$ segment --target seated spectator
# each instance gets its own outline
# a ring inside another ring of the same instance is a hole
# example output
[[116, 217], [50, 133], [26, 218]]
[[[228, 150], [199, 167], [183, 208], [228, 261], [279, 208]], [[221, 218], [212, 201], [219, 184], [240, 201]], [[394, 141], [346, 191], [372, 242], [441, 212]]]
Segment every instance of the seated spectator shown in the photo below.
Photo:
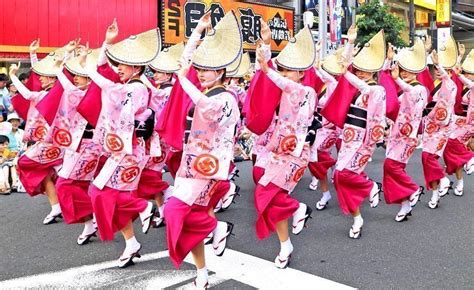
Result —
[[15, 112], [8, 114], [7, 121], [11, 124], [12, 128], [10, 132], [11, 133], [6, 134], [8, 138], [9, 136], [10, 141], [9, 148], [11, 151], [18, 152], [25, 150], [25, 143], [23, 142], [24, 130], [20, 129], [19, 127], [21, 123], [21, 120], [16, 112]]
[[16, 181], [18, 179], [17, 175], [16, 168], [13, 163], [16, 156], [16, 154], [11, 152], [8, 148], [9, 141], [8, 137], [4, 135], [0, 135], [0, 167], [3, 169], [0, 173], [0, 194], [7, 195], [11, 193], [11, 188], [9, 178], [10, 180], [10, 173], [12, 173], [12, 178], [15, 182], [14, 187], [15, 185], [15, 191], [17, 186]]
[[8, 112], [13, 112], [13, 107], [10, 101], [10, 95], [8, 90], [6, 87], [7, 83], [9, 79], [8, 79], [7, 75], [3, 74], [0, 74], [0, 114], [4, 116], [2, 121], [6, 119], [7, 117]]

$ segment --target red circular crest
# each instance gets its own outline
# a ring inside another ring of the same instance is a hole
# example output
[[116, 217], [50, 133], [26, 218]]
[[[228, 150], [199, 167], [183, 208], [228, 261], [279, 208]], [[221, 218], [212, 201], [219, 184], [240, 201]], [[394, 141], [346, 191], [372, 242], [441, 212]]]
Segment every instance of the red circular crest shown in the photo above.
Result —
[[438, 108], [435, 112], [435, 116], [436, 120], [441, 121], [447, 120], [446, 119], [448, 115], [448, 113], [446, 109], [444, 108]]
[[439, 143], [438, 144], [436, 149], [439, 150], [441, 150], [445, 144], [446, 143], [446, 139], [441, 139]]
[[416, 145], [414, 145], [409, 147], [408, 147], [407, 151], [407, 155], [408, 157], [412, 156], [414, 152], [416, 149]]
[[371, 139], [376, 142], [378, 142], [382, 140], [384, 135], [384, 127], [379, 125], [376, 125], [372, 130], [371, 135]]
[[131, 183], [138, 177], [140, 172], [140, 168], [136, 166], [132, 166], [134, 167], [130, 167], [123, 170], [121, 174], [121, 180], [125, 183]]
[[110, 151], [114, 152], [118, 152], [123, 150], [124, 144], [121, 138], [117, 135], [112, 133], [108, 133], [106, 136], [106, 146]]
[[413, 130], [413, 128], [411, 124], [409, 123], [405, 123], [405, 125], [404, 123], [400, 129], [401, 136], [402, 135], [408, 137], [409, 137]]
[[368, 162], [371, 156], [369, 155], [363, 155], [359, 160], [358, 165], [359, 163], [360, 168], [361, 167], [365, 166]]
[[296, 182], [298, 182], [303, 176], [306, 169], [306, 167], [302, 167], [298, 169], [295, 173], [293, 179]]
[[64, 129], [58, 129], [54, 134], [54, 141], [59, 145], [64, 146], [66, 147], [71, 145], [72, 141], [72, 136], [69, 131], [68, 131]]
[[426, 127], [426, 131], [428, 134], [432, 134], [433, 133], [439, 129], [439, 126], [434, 123], [430, 122], [431, 123], [428, 123]]
[[348, 143], [352, 141], [355, 137], [355, 130], [352, 128], [345, 128], [343, 132], [343, 141], [346, 143]]
[[57, 159], [60, 155], [61, 153], [61, 149], [57, 147], [52, 147], [48, 149], [47, 149], [45, 153], [45, 155], [46, 159], [51, 160]]
[[336, 143], [337, 139], [332, 137], [331, 138], [327, 138], [322, 145], [323, 148], [328, 149], [330, 148]]
[[466, 119], [462, 118], [458, 118], [455, 123], [457, 126], [462, 126], [466, 124]]
[[297, 145], [297, 139], [296, 135], [291, 135], [287, 136], [282, 139], [280, 147], [283, 152], [290, 152], [294, 151]]
[[47, 132], [47, 130], [45, 126], [39, 125], [41, 126], [37, 126], [33, 134], [37, 139], [41, 140], [46, 136]]
[[194, 169], [199, 173], [205, 176], [211, 176], [217, 173], [219, 169], [219, 160], [214, 156], [210, 154], [201, 154], [195, 159], [194, 164]]
[[156, 164], [162, 163], [165, 160], [166, 156], [165, 152], [163, 150], [161, 156], [158, 156], [152, 157], [152, 162]]
[[85, 166], [84, 169], [84, 173], [87, 174], [88, 174], [95, 170], [95, 169], [97, 165], [98, 161], [94, 159], [94, 160], [89, 161]]

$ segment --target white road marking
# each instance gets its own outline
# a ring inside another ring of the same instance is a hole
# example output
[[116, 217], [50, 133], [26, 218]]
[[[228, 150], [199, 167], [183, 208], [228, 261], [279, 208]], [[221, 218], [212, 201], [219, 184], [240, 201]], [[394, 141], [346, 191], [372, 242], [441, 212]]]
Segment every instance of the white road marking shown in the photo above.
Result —
[[[171, 287], [181, 283], [187, 283], [177, 289], [187, 289], [192, 288], [195, 275], [195, 270], [154, 270], [149, 268], [145, 270], [130, 268], [118, 270], [116, 261], [109, 261], [96, 264], [77, 267], [57, 272], [51, 272], [8, 280], [0, 282], [0, 289], [39, 288], [98, 288], [102, 287], [152, 289]], [[227, 248], [224, 256], [220, 257], [215, 256], [211, 246], [206, 246], [206, 261], [209, 271], [216, 272], [210, 276], [210, 286], [214, 286], [231, 279], [247, 285], [261, 289], [287, 289], [302, 288], [335, 289], [354, 289], [345, 285], [291, 268], [283, 269], [277, 269], [273, 262], [265, 260]], [[158, 260], [169, 256], [167, 250], [144, 255], [139, 259], [135, 260], [137, 264], [148, 261]], [[189, 263], [193, 263], [190, 255], [184, 260]]]

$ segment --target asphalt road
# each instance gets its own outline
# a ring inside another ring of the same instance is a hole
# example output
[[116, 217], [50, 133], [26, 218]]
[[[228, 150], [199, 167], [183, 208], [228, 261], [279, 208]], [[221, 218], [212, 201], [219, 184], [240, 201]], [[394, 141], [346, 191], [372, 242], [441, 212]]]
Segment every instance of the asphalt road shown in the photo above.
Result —
[[[368, 289], [447, 289], [474, 289], [474, 219], [471, 211], [474, 206], [473, 177], [465, 177], [465, 193], [463, 197], [457, 197], [452, 194], [442, 199], [439, 208], [433, 211], [426, 205], [432, 193], [425, 195], [413, 211], [413, 216], [405, 223], [396, 223], [393, 219], [398, 211], [398, 206], [388, 206], [382, 201], [378, 208], [371, 209], [366, 201], [362, 209], [364, 220], [364, 231], [360, 240], [350, 240], [347, 235], [353, 219], [343, 215], [338, 206], [336, 195], [332, 186], [333, 198], [325, 211], [315, 212], [307, 227], [300, 235], [291, 237], [295, 250], [292, 256], [291, 268], [354, 287]], [[0, 256], [0, 281], [114, 260], [120, 255], [125, 243], [118, 234], [115, 242], [103, 243], [96, 239], [87, 246], [76, 246], [76, 239], [83, 226], [59, 223], [47, 226], [42, 225], [43, 218], [50, 211], [45, 197], [30, 198], [27, 194], [13, 194], [9, 196], [0, 196], [0, 217], [1, 233]], [[272, 262], [279, 251], [276, 235], [264, 241], [257, 240], [254, 227], [255, 211], [253, 204], [253, 183], [251, 175], [251, 162], [238, 163], [241, 175], [236, 182], [241, 188], [241, 195], [230, 209], [217, 215], [219, 219], [235, 223], [234, 234], [227, 245], [231, 249]], [[141, 234], [136, 221], [137, 238], [142, 244], [142, 254], [166, 251], [165, 232], [163, 228], [150, 230], [148, 235]], [[142, 275], [159, 277], [160, 269], [173, 269], [167, 258], [162, 258], [138, 264], [119, 274], [132, 276], [135, 271], [149, 270]], [[313, 208], [321, 193], [308, 190], [310, 178], [308, 171], [294, 192], [295, 197]], [[369, 177], [381, 182], [384, 149], [378, 149], [366, 171]], [[409, 174], [421, 185], [423, 180], [420, 151], [418, 149], [407, 167]], [[229, 280], [215, 288], [250, 288], [252, 286]], [[294, 281], [305, 288], [317, 288], [302, 281]], [[192, 273], [190, 264], [185, 264], [182, 271]], [[109, 285], [104, 288], [113, 288], [118, 285]]]

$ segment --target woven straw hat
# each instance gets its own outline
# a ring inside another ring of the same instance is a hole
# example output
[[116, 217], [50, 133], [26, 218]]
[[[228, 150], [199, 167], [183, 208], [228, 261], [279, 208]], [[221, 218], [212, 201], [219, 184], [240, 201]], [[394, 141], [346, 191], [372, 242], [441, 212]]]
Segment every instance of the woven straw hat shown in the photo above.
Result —
[[[87, 70], [80, 65], [78, 57], [74, 57], [66, 62], [65, 64], [65, 68], [72, 74], [84, 77], [88, 77]], [[88, 55], [86, 60], [87, 62], [87, 66], [95, 67], [97, 64], [99, 56], [100, 50], [101, 49], [95, 49], [93, 50], [89, 50]]]
[[152, 70], [157, 71], [168, 73], [172, 73], [179, 70], [179, 61], [181, 57], [185, 47], [183, 42], [174, 45], [163, 49], [153, 61], [148, 65]]
[[462, 70], [470, 74], [474, 74], [474, 49], [471, 49], [470, 53], [467, 56], [462, 64]]
[[193, 57], [193, 65], [196, 67], [201, 69], [214, 70], [224, 69], [237, 60], [242, 55], [242, 34], [236, 17], [233, 11], [230, 11], [224, 16], [214, 28], [211, 34], [206, 35], [199, 47], [197, 48]]
[[55, 58], [59, 56], [62, 60], [65, 52], [65, 48], [60, 48], [50, 53], [46, 56], [46, 57], [37, 62], [32, 65], [32, 70], [39, 75], [43, 76], [52, 77], [56, 77], [57, 68], [55, 66]]
[[226, 67], [226, 76], [228, 76], [234, 74], [238, 69], [241, 63], [242, 59], [243, 53], [241, 52], [240, 56], [232, 63], [230, 65]]
[[115, 44], [106, 51], [107, 56], [113, 61], [122, 64], [134, 66], [142, 66], [147, 65], [157, 56], [161, 49], [161, 37], [158, 29], [153, 29], [136, 35], [132, 35], [125, 39]]
[[369, 40], [354, 58], [353, 62], [353, 66], [357, 69], [362, 71], [371, 72], [376, 72], [382, 69], [386, 56], [386, 47], [383, 30], [381, 30]]
[[333, 75], [341, 75], [343, 71], [341, 66], [340, 63], [342, 60], [342, 55], [345, 47], [341, 47], [334, 53], [328, 56], [323, 60], [322, 65], [321, 65], [324, 70]]
[[440, 46], [438, 53], [439, 64], [445, 68], [446, 69], [450, 69], [456, 65], [457, 61], [458, 52], [456, 43], [452, 35]]
[[413, 73], [419, 73], [425, 69], [427, 64], [427, 61], [425, 47], [422, 40], [418, 38], [415, 43], [412, 47], [404, 48], [396, 55], [396, 59], [401, 69]]
[[244, 53], [242, 56], [240, 64], [235, 72], [231, 73], [227, 73], [228, 78], [229, 77], [238, 78], [244, 77], [249, 71], [251, 67], [251, 62], [249, 53]]
[[316, 55], [316, 51], [314, 42], [312, 34], [309, 28], [305, 27], [304, 29], [300, 30], [298, 34], [292, 39], [288, 43], [275, 59], [276, 63], [280, 66], [286, 69], [292, 70], [301, 71], [305, 70], [309, 68], [313, 65]]

